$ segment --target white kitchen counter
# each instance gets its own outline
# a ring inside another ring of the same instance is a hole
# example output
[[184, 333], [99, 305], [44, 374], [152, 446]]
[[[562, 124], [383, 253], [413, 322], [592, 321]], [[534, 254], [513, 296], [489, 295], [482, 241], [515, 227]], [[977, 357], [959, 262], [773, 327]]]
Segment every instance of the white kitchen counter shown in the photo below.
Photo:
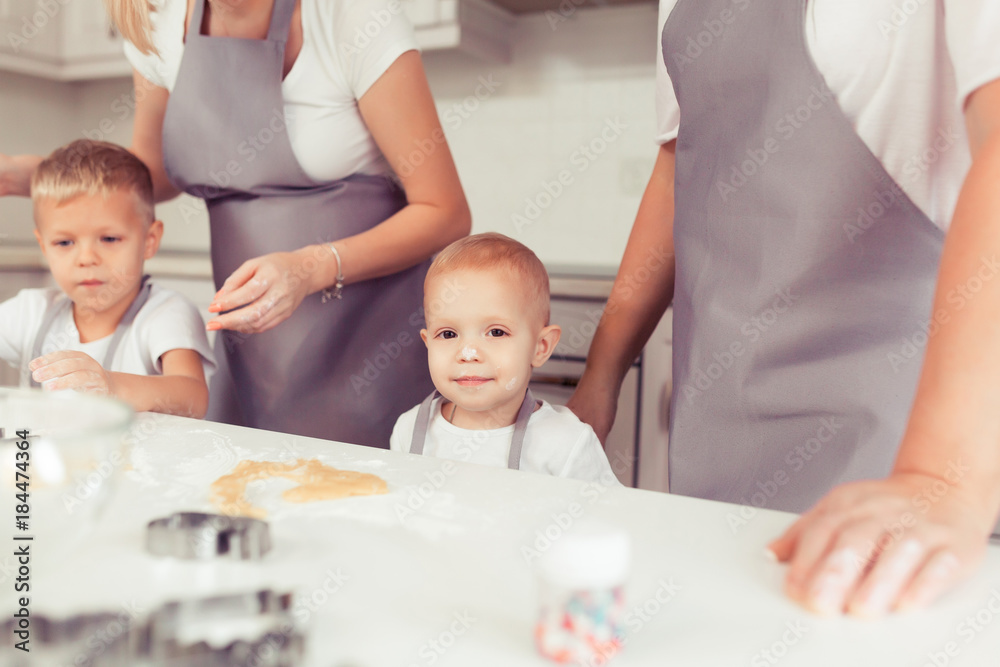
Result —
[[[734, 534], [728, 520], [735, 506], [624, 488], [607, 488], [560, 479], [179, 418], [143, 413], [131, 430], [137, 435], [117, 493], [88, 549], [73, 558], [73, 575], [37, 573], [32, 612], [134, 608], [147, 612], [162, 601], [267, 587], [298, 592], [297, 617], [307, 618], [309, 666], [509, 666], [552, 665], [535, 654], [532, 631], [537, 605], [533, 571], [521, 553], [546, 532], [558, 536], [574, 502], [582, 515], [623, 525], [633, 537], [634, 561], [627, 587], [627, 644], [613, 665], [699, 665], [908, 666], [939, 665], [996, 666], [1000, 661], [1000, 547], [992, 546], [979, 575], [928, 611], [871, 622], [845, 618], [822, 619], [805, 612], [781, 595], [783, 568], [764, 557], [764, 545], [795, 518], [789, 514], [761, 510]], [[145, 522], [178, 510], [210, 511], [207, 486], [243, 459], [280, 460], [317, 457], [329, 465], [377, 474], [387, 481], [390, 494], [293, 506], [276, 499], [281, 482], [265, 483], [262, 503], [269, 508], [274, 549], [261, 563], [196, 563], [151, 557], [142, 550]]]

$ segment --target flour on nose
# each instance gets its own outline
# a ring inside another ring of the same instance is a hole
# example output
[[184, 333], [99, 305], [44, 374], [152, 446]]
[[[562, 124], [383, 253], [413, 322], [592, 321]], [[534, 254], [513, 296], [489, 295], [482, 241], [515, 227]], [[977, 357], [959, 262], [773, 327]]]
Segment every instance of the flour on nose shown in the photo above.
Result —
[[517, 381], [517, 377], [515, 375], [505, 386], [506, 391], [511, 391], [514, 387]]
[[463, 360], [470, 361], [476, 358], [477, 354], [477, 350], [469, 346], [465, 346], [461, 352]]

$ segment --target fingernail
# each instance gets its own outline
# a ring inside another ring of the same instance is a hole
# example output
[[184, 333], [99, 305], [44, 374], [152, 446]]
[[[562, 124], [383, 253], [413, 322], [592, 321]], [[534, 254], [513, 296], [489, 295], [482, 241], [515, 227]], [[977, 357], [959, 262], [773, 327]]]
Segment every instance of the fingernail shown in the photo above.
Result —
[[764, 555], [767, 560], [774, 563], [778, 563], [779, 559], [777, 555], [769, 546], [764, 549]]
[[209, 322], [206, 326], [206, 330], [210, 331], [214, 331], [222, 329], [218, 322]]

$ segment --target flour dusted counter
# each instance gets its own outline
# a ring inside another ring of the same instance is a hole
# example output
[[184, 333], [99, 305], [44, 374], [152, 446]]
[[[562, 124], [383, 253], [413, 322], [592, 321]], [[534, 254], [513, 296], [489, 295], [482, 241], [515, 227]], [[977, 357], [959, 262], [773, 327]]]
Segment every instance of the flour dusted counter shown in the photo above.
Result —
[[[584, 519], [600, 519], [624, 527], [632, 538], [633, 562], [626, 586], [625, 646], [615, 665], [775, 665], [840, 666], [996, 665], [1000, 651], [1000, 548], [991, 546], [985, 566], [973, 580], [930, 611], [875, 622], [816, 618], [787, 601], [779, 591], [783, 569], [764, 558], [764, 545], [794, 518], [788, 514], [759, 511], [733, 532], [734, 506], [618, 487], [609, 487], [180, 418], [142, 413], [134, 423], [117, 490], [87, 547], [67, 558], [63, 570], [35, 573], [34, 616], [106, 611], [124, 628], [168, 602], [260, 590], [296, 593], [285, 605], [305, 634], [304, 665], [330, 667], [437, 665], [506, 667], [551, 664], [535, 654], [533, 632], [538, 600], [531, 560]], [[316, 458], [330, 466], [378, 475], [388, 484], [388, 494], [295, 505], [279, 499], [290, 482], [261, 480], [248, 486], [248, 499], [267, 510], [273, 548], [261, 561], [184, 561], [147, 555], [144, 544], [146, 523], [178, 511], [211, 511], [209, 485], [244, 460], [290, 461]], [[8, 573], [3, 600], [5, 617], [13, 594]], [[34, 549], [45, 550], [44, 536], [38, 536]]]

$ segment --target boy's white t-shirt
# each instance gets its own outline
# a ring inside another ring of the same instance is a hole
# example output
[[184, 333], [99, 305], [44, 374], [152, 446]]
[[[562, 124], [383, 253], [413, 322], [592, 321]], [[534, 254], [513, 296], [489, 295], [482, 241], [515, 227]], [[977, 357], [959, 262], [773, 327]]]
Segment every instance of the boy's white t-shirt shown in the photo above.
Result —
[[[939, 228], [948, 229], [962, 183], [971, 163], [963, 109], [968, 97], [978, 87], [1000, 77], [1000, 3], [995, 0], [808, 0], [803, 30], [812, 58], [843, 111], [860, 137], [899, 185]], [[657, 34], [657, 142], [661, 144], [676, 139], [681, 112], [663, 59], [662, 29], [677, 0], [659, 0], [659, 32]], [[696, 50], [698, 40], [710, 47], [716, 36], [695, 34], [696, 47], [688, 43], [670, 46], [667, 57], [681, 62], [688, 47]], [[737, 20], [752, 0], [733, 0], [725, 20]], [[732, 104], [739, 105], [740, 99], [733, 97]]]
[[[578, 419], [568, 408], [542, 401], [542, 405], [530, 417], [522, 447], [520, 470], [599, 483], [606, 485], [618, 484], [603, 448], [592, 428]], [[508, 457], [514, 426], [484, 430], [463, 429], [448, 422], [441, 413], [442, 398], [437, 396], [432, 403], [430, 420], [423, 455], [504, 468], [508, 467]], [[419, 405], [402, 414], [396, 422], [390, 440], [391, 451], [409, 452]]]
[[[206, 382], [217, 365], [207, 339], [204, 321], [194, 305], [177, 292], [159, 287], [155, 283], [151, 287], [149, 297], [120, 341], [109, 370], [147, 376], [162, 374], [161, 356], [172, 349], [191, 349], [201, 354]], [[48, 306], [56, 300], [69, 300], [58, 288], [33, 288], [22, 290], [14, 297], [0, 304], [0, 357], [20, 371], [20, 386], [30, 386], [30, 372], [28, 368], [35, 340]], [[43, 343], [41, 355], [62, 350], [83, 351], [102, 365], [113, 335], [82, 344], [70, 307], [64, 307], [52, 325]]]
[[[384, 175], [393, 173], [360, 115], [357, 102], [377, 79], [405, 52], [418, 49], [411, 24], [398, 0], [301, 0], [302, 48], [292, 68], [280, 85], [292, 151], [305, 173], [317, 181], [333, 181], [355, 174]], [[126, 41], [125, 55], [135, 69], [150, 82], [169, 91], [174, 89], [184, 50], [185, 0], [153, 0], [152, 39], [160, 55], [145, 55]], [[233, 76], [254, 77], [255, 72], [233, 72]]]

